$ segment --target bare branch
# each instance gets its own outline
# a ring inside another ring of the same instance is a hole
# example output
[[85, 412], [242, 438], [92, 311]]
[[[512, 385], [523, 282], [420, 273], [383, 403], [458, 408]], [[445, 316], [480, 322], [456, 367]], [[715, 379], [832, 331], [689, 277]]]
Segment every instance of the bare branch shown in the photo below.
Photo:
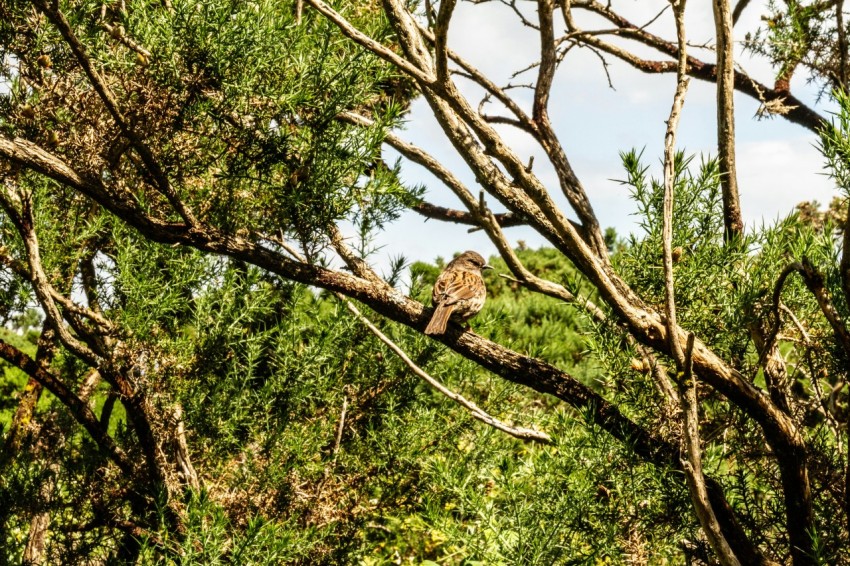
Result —
[[544, 432], [520, 427], [512, 427], [495, 418], [476, 405], [459, 394], [450, 390], [423, 370], [410, 359], [403, 350], [399, 347], [376, 327], [349, 301], [340, 295], [340, 299], [344, 302], [346, 306], [370, 331], [390, 348], [410, 369], [416, 375], [425, 381], [433, 388], [467, 410], [473, 418], [510, 435], [522, 440], [538, 442], [546, 444], [551, 444], [552, 440], [550, 436]]
[[681, 371], [685, 364], [684, 352], [680, 343], [677, 329], [674, 292], [672, 248], [672, 238], [673, 234], [672, 223], [675, 176], [675, 141], [678, 124], [688, 85], [686, 47], [684, 25], [684, 0], [673, 3], [680, 52], [677, 74], [677, 85], [666, 129], [664, 149], [664, 186], [662, 240], [663, 250], [663, 263], [665, 282], [665, 305], [667, 333], [670, 348], [677, 367]]
[[677, 371], [683, 375], [679, 395], [683, 413], [687, 459], [683, 464], [692, 501], [701, 526], [713, 550], [724, 565], [739, 566], [739, 562], [727, 542], [716, 517], [707, 494], [702, 465], [695, 383], [692, 379], [693, 363], [694, 335], [688, 332], [686, 350], [681, 347], [676, 319], [672, 250], [672, 223], [675, 177], [675, 144], [676, 132], [688, 85], [687, 68], [687, 52], [684, 21], [685, 0], [677, 0], [672, 3], [676, 26], [679, 52], [677, 74], [677, 85], [667, 125], [664, 154], [664, 183], [662, 239], [665, 285], [667, 334]]
[[670, 407], [674, 409], [679, 405], [679, 396], [668, 374], [668, 368], [646, 347], [637, 344], [637, 352], [641, 355], [639, 368], [633, 366], [633, 369], [638, 369], [643, 372], [648, 368], [652, 375], [655, 386]]
[[[458, 92], [452, 83], [446, 83], [439, 89], [424, 88], [423, 92], [430, 100], [441, 124], [456, 147], [463, 146], [462, 155], [468, 155], [475, 144], [469, 132], [457, 120], [462, 120], [483, 143], [486, 155], [495, 157], [508, 171], [513, 178], [513, 182], [522, 186], [550, 224], [565, 235], [574, 231], [567, 228], [568, 221], [554, 204], [539, 179], [528, 174], [520, 160], [505, 144], [489, 123], [478, 114]], [[479, 83], [500, 100], [517, 116], [518, 126], [532, 134], [546, 151], [555, 166], [562, 189], [582, 223], [581, 229], [577, 231], [603, 261], [607, 261], [607, 250], [596, 219], [589, 201], [548, 123], [543, 131], [535, 131], [540, 124], [536, 122], [529, 123], [527, 116], [499, 89], [485, 79]], [[489, 178], [496, 195], [502, 201], [512, 201], [519, 205], [528, 204], [508, 196], [513, 191], [496, 189], [501, 186], [507, 189], [504, 178], [494, 170], [490, 159], [482, 155], [469, 163], [483, 179]], [[467, 70], [471, 75], [481, 77], [479, 73], [467, 65]], [[428, 33], [419, 26], [421, 36], [428, 37]], [[415, 51], [416, 45], [406, 47], [408, 52]], [[398, 14], [396, 19], [403, 20]]]
[[348, 395], [345, 390], [343, 393], [343, 403], [341, 408], [339, 421], [332, 450], [332, 455], [335, 462], [340, 448], [348, 406]]
[[604, 322], [607, 318], [604, 312], [589, 299], [580, 299], [563, 286], [534, 275], [525, 267], [503, 235], [493, 214], [486, 205], [483, 190], [479, 197], [478, 213], [482, 220], [485, 229], [511, 271], [523, 285], [534, 291], [559, 299], [571, 304], [577, 304], [583, 308], [598, 322]]
[[[352, 272], [357, 276], [382, 286], [388, 287], [388, 284], [361, 258], [352, 251], [345, 242], [341, 233], [336, 225], [332, 224], [328, 227], [331, 244]], [[305, 261], [298, 255], [294, 255], [301, 261]], [[289, 253], [293, 253], [292, 249]]]
[[60, 380], [23, 352], [0, 340], [0, 357], [16, 367], [37, 381], [59, 399], [67, 407], [74, 418], [84, 427], [100, 448], [119, 468], [130, 476], [134, 475], [134, 467], [126, 455], [100, 425], [96, 417], [86, 403], [76, 395]]
[[[768, 113], [778, 113], [790, 121], [805, 127], [814, 133], [828, 124], [824, 118], [785, 89], [771, 88], [756, 81], [743, 72], [735, 71], [734, 76], [735, 89], [759, 100]], [[573, 6], [588, 10], [604, 17], [619, 27], [620, 31], [618, 35], [637, 41], [673, 58], [677, 57], [677, 45], [652, 34], [630, 22], [612, 10], [609, 5], [603, 4], [595, 0], [581, 0], [570, 2], [562, 0], [564, 6]], [[575, 35], [575, 40], [592, 45], [605, 52], [615, 56], [637, 69], [649, 73], [670, 73], [676, 71], [676, 63], [672, 61], [657, 61], [641, 58], [626, 49], [605, 41], [586, 33]], [[717, 69], [715, 65], [688, 56], [688, 72], [691, 77], [714, 83], [717, 79]], [[572, 31], [579, 31], [578, 28], [573, 29], [568, 27]]]
[[[480, 226], [479, 221], [469, 212], [438, 206], [424, 201], [415, 205], [412, 210], [428, 218], [444, 221], [475, 226]], [[503, 213], [494, 214], [495, 221], [503, 228], [518, 226], [528, 224], [521, 217], [511, 212]]]
[[341, 15], [321, 0], [307, 0], [307, 2], [331, 21], [348, 37], [354, 41], [422, 83], [432, 83], [437, 79], [425, 69], [412, 64], [407, 60], [401, 57], [388, 48], [359, 31]]
[[183, 476], [183, 480], [196, 491], [201, 488], [201, 483], [198, 475], [191, 461], [184, 425], [183, 412], [181, 405], [176, 405], [172, 414], [172, 420], [175, 426], [174, 433], [175, 454], [178, 466]]
[[743, 223], [740, 206], [735, 157], [735, 140], [734, 91], [734, 59], [730, 0], [712, 0], [717, 40], [716, 52], [717, 56], [717, 125], [718, 157], [720, 172], [720, 180], [723, 194], [724, 232], [724, 239], [728, 241], [738, 238], [743, 234]]
[[749, 4], [751, 0], [739, 0], [735, 6], [734, 10], [732, 14], [732, 21], [733, 25], [738, 22], [739, 19], [743, 12]]
[[690, 493], [698, 517], [709, 542], [722, 564], [730, 566], [739, 566], [740, 562], [730, 547], [718, 522], [712, 507], [707, 490], [703, 473], [699, 429], [699, 418], [696, 388], [697, 384], [692, 372], [692, 355], [694, 340], [693, 334], [689, 334], [686, 347], [684, 372], [680, 386], [680, 399], [684, 421], [683, 434], [685, 442], [686, 460], [683, 465]]
[[447, 45], [448, 32], [451, 19], [457, 0], [441, 0], [434, 30], [434, 43], [435, 51], [434, 55], [438, 80], [445, 83], [449, 81]]
[[[504, 89], [500, 88], [476, 68], [454, 51], [446, 47], [448, 57], [462, 69], [462, 75], [478, 84], [488, 93], [498, 100], [516, 117], [518, 122], [522, 125], [522, 129], [529, 131], [533, 130], [533, 124], [528, 116], [512, 98], [508, 96]], [[434, 36], [429, 30], [419, 26], [419, 30], [423, 37], [433, 44], [434, 40]]]
[[805, 344], [809, 345], [811, 341], [808, 333], [792, 310], [783, 303], [780, 303], [779, 308], [788, 315], [792, 322], [800, 333]]
[[533, 103], [533, 118], [535, 123], [548, 122], [548, 102], [557, 64], [556, 45], [554, 35], [554, 25], [553, 18], [554, 4], [552, 0], [538, 0], [539, 31], [541, 56]]

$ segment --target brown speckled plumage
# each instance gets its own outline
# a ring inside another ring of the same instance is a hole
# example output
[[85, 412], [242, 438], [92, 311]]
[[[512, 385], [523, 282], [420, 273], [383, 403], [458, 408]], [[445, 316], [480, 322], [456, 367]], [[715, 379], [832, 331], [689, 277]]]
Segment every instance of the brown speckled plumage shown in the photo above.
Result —
[[432, 301], [435, 311], [425, 331], [426, 334], [441, 334], [445, 332], [448, 320], [452, 317], [463, 323], [478, 313], [483, 306], [486, 296], [486, 289], [480, 270], [490, 268], [483, 257], [475, 251], [467, 251], [457, 257], [448, 264], [435, 283], [432, 293]]

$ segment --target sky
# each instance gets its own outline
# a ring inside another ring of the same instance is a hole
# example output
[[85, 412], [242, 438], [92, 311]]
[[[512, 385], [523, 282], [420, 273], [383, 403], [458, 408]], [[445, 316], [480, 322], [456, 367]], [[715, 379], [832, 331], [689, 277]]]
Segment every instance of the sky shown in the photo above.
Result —
[[[607, 63], [612, 89], [599, 58], [585, 49], [573, 49], [561, 65], [553, 86], [549, 109], [552, 121], [571, 163], [589, 195], [602, 227], [614, 227], [621, 236], [638, 230], [627, 188], [616, 181], [625, 177], [619, 152], [640, 149], [651, 173], [660, 178], [665, 129], [675, 87], [674, 74], [645, 75], [610, 57]], [[738, 178], [744, 220], [750, 227], [787, 215], [799, 201], [814, 200], [827, 204], [837, 192], [824, 172], [823, 160], [816, 147], [817, 136], [781, 118], [757, 119], [758, 102], [745, 95], [735, 93]], [[537, 60], [537, 32], [521, 25], [511, 9], [498, 2], [479, 4], [459, 2], [449, 33], [449, 46], [501, 85], [507, 84], [511, 74]], [[410, 211], [376, 237], [377, 253], [369, 259], [380, 269], [386, 269], [390, 259], [402, 255], [409, 261], [432, 261], [470, 248], [489, 256], [497, 251], [481, 230], [470, 234], [466, 226], [425, 219]], [[715, 154], [715, 86], [692, 79], [678, 130], [677, 148], [699, 155]], [[451, 147], [423, 100], [414, 101], [405, 127], [397, 132], [401, 137], [425, 149], [454, 171], [476, 195], [479, 190], [463, 161]], [[758, 81], [771, 85], [775, 76], [767, 63], [744, 54], [740, 44], [745, 32], [755, 30], [762, 12], [758, 3], [752, 3], [735, 27], [736, 63]], [[507, 126], [499, 130], [521, 156], [535, 155], [534, 169], [560, 203], [564, 203], [554, 173], [544, 167], [545, 157], [530, 138]], [[452, 208], [463, 208], [455, 196], [418, 165], [401, 162], [404, 182], [425, 185], [427, 201]], [[713, 41], [714, 33], [710, 2], [690, 2], [686, 10], [687, 37], [694, 45]], [[664, 0], [613, 0], [612, 6], [638, 26], [648, 22], [669, 3]], [[791, 92], [825, 116], [832, 108], [816, 103], [817, 87], [805, 84], [804, 77], [795, 77]], [[505, 230], [509, 241], [514, 245], [521, 240], [534, 249], [546, 243], [529, 228], [518, 227]], [[672, 14], [668, 8], [647, 30], [675, 42]], [[482, 96], [470, 85], [459, 81], [461, 89], [476, 107]], [[713, 53], [693, 48], [691, 54], [713, 62]], [[515, 89], [526, 103], [531, 95]], [[589, 29], [594, 21], [579, 22]], [[489, 200], [491, 208], [498, 212], [498, 205]]]

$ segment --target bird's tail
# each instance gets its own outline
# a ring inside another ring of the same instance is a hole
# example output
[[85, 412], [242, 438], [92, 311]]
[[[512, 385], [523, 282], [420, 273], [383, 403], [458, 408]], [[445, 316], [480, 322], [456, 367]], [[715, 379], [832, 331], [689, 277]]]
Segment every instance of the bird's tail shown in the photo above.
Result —
[[425, 330], [425, 334], [431, 335], [442, 334], [445, 332], [448, 320], [455, 309], [455, 305], [446, 305], [440, 304], [437, 307], [428, 325]]

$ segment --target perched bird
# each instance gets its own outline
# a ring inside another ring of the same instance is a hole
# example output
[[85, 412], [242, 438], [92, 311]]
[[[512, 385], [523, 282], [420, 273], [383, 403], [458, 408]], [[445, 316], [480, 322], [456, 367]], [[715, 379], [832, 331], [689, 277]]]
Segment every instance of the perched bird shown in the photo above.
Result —
[[435, 311], [425, 331], [429, 335], [444, 333], [449, 319], [451, 316], [463, 323], [478, 313], [483, 306], [486, 296], [486, 289], [481, 273], [481, 269], [492, 269], [481, 255], [473, 251], [466, 251], [451, 261], [437, 279], [432, 292], [432, 302], [435, 307]]

